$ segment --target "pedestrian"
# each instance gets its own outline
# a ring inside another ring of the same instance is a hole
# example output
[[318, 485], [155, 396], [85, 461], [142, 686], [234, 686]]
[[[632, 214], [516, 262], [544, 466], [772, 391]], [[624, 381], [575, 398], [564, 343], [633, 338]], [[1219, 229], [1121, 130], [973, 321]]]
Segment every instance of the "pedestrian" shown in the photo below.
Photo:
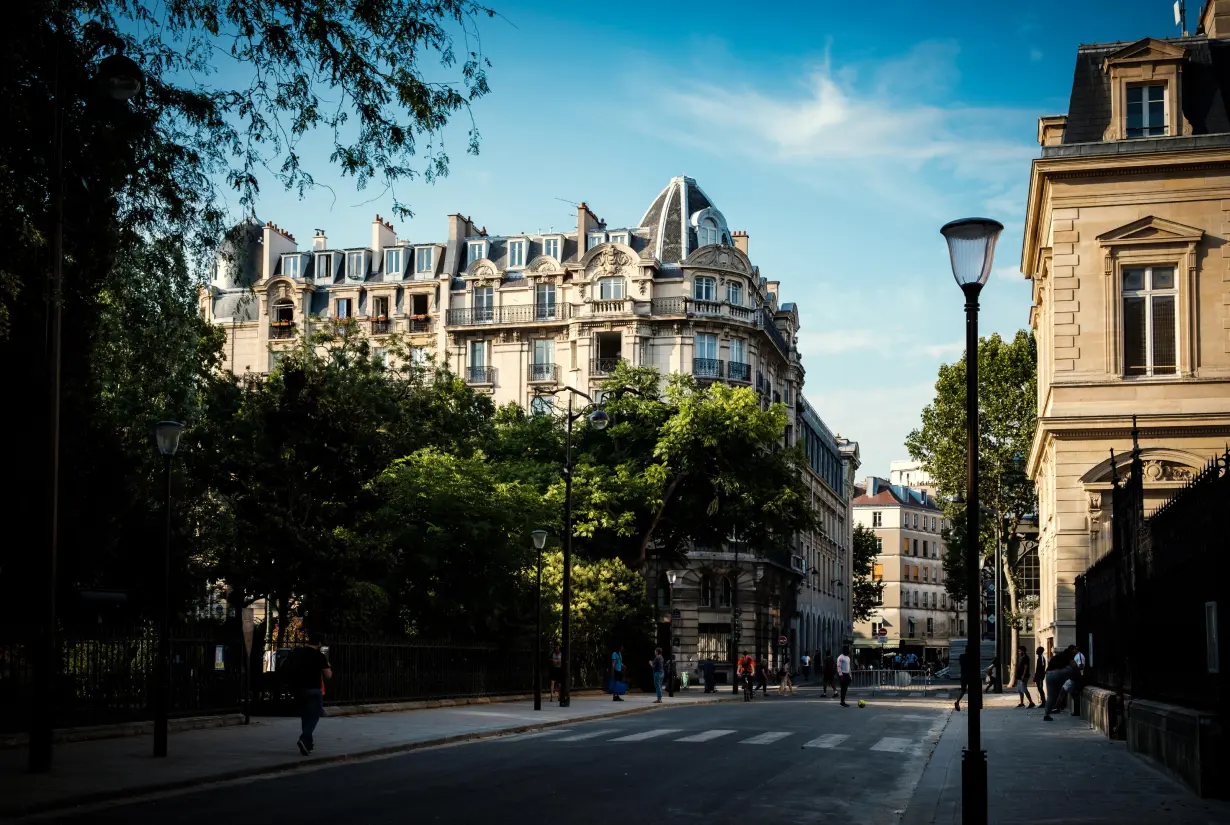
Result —
[[557, 686], [562, 687], [562, 653], [559, 643], [554, 643], [551, 655], [551, 664], [549, 672], [549, 701], [554, 701], [556, 697], [556, 692]]
[[1038, 704], [1045, 708], [1046, 704], [1046, 697], [1044, 687], [1045, 675], [1047, 662], [1044, 654], [1045, 652], [1043, 646], [1038, 646], [1036, 650], [1036, 659], [1034, 664], [1033, 681], [1039, 693], [1039, 700]]
[[954, 705], [955, 711], [960, 712], [960, 701], [965, 695], [969, 687], [973, 681], [972, 666], [967, 659], [967, 654], [963, 652], [958, 656], [959, 693]]
[[810, 668], [811, 658], [805, 651], [801, 657], [802, 677], [804, 681], [809, 681], [810, 675]]
[[779, 685], [779, 695], [794, 695], [794, 688], [791, 677], [789, 663], [789, 659], [783, 659], [781, 670]]
[[991, 662], [984, 674], [985, 680], [984, 693], [990, 692], [994, 686], [999, 663], [997, 656]]
[[851, 661], [848, 647], [843, 647], [841, 655], [837, 659], [836, 664], [837, 674], [840, 685], [840, 706], [844, 707], [848, 707], [845, 698], [852, 678], [851, 673]]
[[743, 690], [744, 702], [750, 701], [754, 692], [752, 685], [754, 666], [754, 662], [750, 655], [745, 654], [738, 657], [736, 675], [737, 683]]
[[1065, 650], [1052, 657], [1047, 666], [1045, 681], [1045, 692], [1048, 700], [1045, 707], [1044, 721], [1053, 721], [1052, 712], [1057, 709], [1064, 695], [1063, 684], [1070, 679], [1075, 669], [1069, 653]]
[[714, 660], [708, 659], [701, 662], [701, 668], [705, 687], [704, 688], [704, 693], [716, 693], [716, 688], [715, 665]]
[[763, 697], [767, 697], [769, 670], [767, 663], [756, 663], [753, 657], [753, 664], [756, 681], [756, 687], [761, 690]]
[[296, 696], [300, 704], [301, 733], [297, 741], [298, 751], [305, 756], [314, 751], [314, 732], [323, 713], [324, 680], [332, 677], [331, 665], [322, 650], [323, 636], [315, 632], [309, 632], [306, 645], [293, 650], [282, 664], [282, 668], [286, 671], [288, 686]]
[[613, 701], [623, 701], [618, 689], [621, 684], [625, 682], [624, 664], [622, 655], [624, 648], [621, 643], [612, 653], [611, 662], [611, 676]]
[[1018, 693], [1018, 707], [1025, 707], [1024, 701], [1028, 700], [1028, 708], [1034, 708], [1035, 704], [1029, 692], [1028, 685], [1031, 674], [1031, 661], [1024, 645], [1020, 645], [1017, 649], [1017, 656], [1012, 677]]
[[1072, 660], [1075, 672], [1072, 678], [1073, 686], [1069, 692], [1071, 696], [1071, 716], [1078, 716], [1080, 712], [1081, 691], [1083, 687], [1086, 659], [1076, 644], [1069, 646], [1068, 650], [1072, 655]]
[[662, 653], [662, 648], [655, 648], [654, 656], [649, 662], [653, 674], [653, 678], [656, 696], [655, 703], [662, 703], [663, 682], [665, 674], [665, 664]]
[[826, 650], [824, 655], [823, 670], [822, 698], [828, 698], [828, 689], [831, 687], [833, 691], [833, 698], [837, 698], [838, 694], [838, 689], [836, 684], [837, 672], [837, 664], [832, 655], [830, 650]]
[[672, 654], [667, 658], [664, 678], [668, 695], [672, 699], [676, 690], [677, 672], [676, 662]]

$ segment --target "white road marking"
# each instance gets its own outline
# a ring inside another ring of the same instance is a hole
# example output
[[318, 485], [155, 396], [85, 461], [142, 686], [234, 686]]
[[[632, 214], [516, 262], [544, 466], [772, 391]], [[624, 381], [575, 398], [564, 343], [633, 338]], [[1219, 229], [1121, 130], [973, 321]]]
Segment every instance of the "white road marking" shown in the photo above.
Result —
[[740, 744], [761, 745], [766, 745], [777, 741], [791, 735], [792, 732], [769, 731], [742, 741]]
[[618, 731], [618, 729], [599, 729], [564, 737], [554, 740], [560, 742], [575, 742], [593, 738]]
[[613, 742], [636, 742], [643, 741], [665, 735], [681, 732], [681, 729], [656, 729], [621, 737], [609, 740]]
[[803, 747], [808, 748], [824, 748], [829, 749], [839, 747], [850, 735], [838, 734], [825, 734], [806, 743]]
[[879, 740], [870, 750], [877, 751], [899, 753], [904, 753], [912, 749], [913, 745], [912, 741], [908, 739], [891, 737], [886, 737]]
[[707, 731], [697, 734], [680, 738], [674, 741], [693, 743], [705, 742], [737, 732], [734, 730], [724, 730], [716, 729]]

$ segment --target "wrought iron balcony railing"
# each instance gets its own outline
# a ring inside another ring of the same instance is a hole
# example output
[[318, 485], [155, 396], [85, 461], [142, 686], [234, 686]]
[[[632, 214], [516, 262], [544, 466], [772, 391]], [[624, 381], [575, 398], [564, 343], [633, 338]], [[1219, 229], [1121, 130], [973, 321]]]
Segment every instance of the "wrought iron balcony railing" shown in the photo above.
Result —
[[557, 365], [553, 364], [543, 364], [533, 363], [529, 365], [529, 382], [555, 382], [557, 379]]
[[472, 384], [483, 384], [487, 385], [494, 384], [495, 368], [487, 366], [470, 366], [466, 368], [466, 382]]
[[590, 371], [592, 375], [609, 375], [615, 370], [619, 363], [623, 360], [621, 356], [603, 358], [599, 357], [591, 360], [591, 367]]
[[567, 320], [570, 316], [570, 305], [565, 303], [551, 303], [545, 304], [487, 307], [447, 310], [446, 323], [450, 326], [463, 326], [493, 324], [528, 323]]
[[371, 330], [372, 334], [386, 334], [390, 332], [392, 328], [392, 321], [386, 318], [379, 318], [371, 320]]
[[751, 369], [749, 364], [732, 361], [727, 364], [727, 375], [730, 380], [742, 381], [750, 383], [751, 379]]
[[289, 339], [294, 337], [298, 331], [295, 322], [275, 322], [270, 323], [270, 333], [269, 337], [272, 339]]
[[699, 378], [721, 378], [723, 373], [723, 362], [717, 359], [699, 358], [693, 358], [693, 375]]

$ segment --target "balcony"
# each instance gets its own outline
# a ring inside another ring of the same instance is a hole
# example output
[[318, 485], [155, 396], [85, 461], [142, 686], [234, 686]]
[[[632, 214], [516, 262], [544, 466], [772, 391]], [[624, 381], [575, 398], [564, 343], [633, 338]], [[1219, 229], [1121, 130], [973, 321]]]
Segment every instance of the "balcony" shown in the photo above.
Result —
[[591, 359], [590, 372], [592, 376], [610, 375], [623, 360], [621, 356], [615, 357], [597, 358]]
[[626, 299], [620, 299], [616, 300], [597, 300], [589, 304], [590, 314], [597, 315], [604, 315], [625, 314], [630, 312], [631, 302]]
[[471, 326], [476, 325], [549, 322], [567, 320], [570, 316], [570, 304], [547, 304], [473, 308], [467, 309], [449, 309], [446, 316], [446, 323], [450, 326]]
[[409, 331], [412, 333], [428, 333], [432, 331], [432, 320], [428, 317], [412, 317], [409, 321]]
[[717, 379], [722, 377], [723, 371], [723, 362], [717, 359], [699, 358], [693, 358], [693, 375], [698, 378]]
[[417, 281], [432, 281], [436, 280], [436, 276], [434, 272], [428, 271], [421, 271], [413, 273], [412, 280]]
[[732, 361], [727, 366], [727, 376], [730, 380], [751, 383], [751, 369], [749, 364]]
[[388, 334], [392, 328], [392, 321], [386, 318], [376, 318], [371, 320], [371, 331], [373, 335], [377, 335]]
[[465, 371], [465, 379], [468, 384], [477, 385], [494, 385], [495, 368], [486, 366], [468, 366]]
[[711, 317], [719, 317], [723, 315], [723, 304], [716, 301], [693, 299], [690, 306], [690, 314]]
[[272, 339], [290, 339], [295, 337], [297, 331], [295, 322], [291, 321], [274, 321], [270, 323], [270, 332], [269, 337]]
[[777, 328], [773, 320], [771, 312], [766, 308], [762, 308], [761, 321], [760, 325], [778, 349], [783, 358], [789, 359], [790, 350], [790, 346]]
[[683, 298], [654, 298], [651, 303], [651, 311], [653, 315], [685, 315], [687, 312], [687, 299]]
[[534, 383], [555, 383], [557, 380], [558, 369], [556, 364], [541, 364], [533, 363], [529, 365], [529, 382]]

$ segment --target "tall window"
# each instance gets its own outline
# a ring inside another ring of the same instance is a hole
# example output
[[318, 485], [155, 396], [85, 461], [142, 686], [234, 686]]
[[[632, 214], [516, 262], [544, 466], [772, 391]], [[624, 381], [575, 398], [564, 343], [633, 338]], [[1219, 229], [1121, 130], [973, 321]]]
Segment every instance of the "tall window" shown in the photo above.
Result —
[[716, 287], [716, 279], [711, 277], [702, 277], [695, 278], [694, 287], [694, 298], [698, 300], [711, 301], [715, 301]]
[[1135, 138], [1153, 136], [1162, 136], [1167, 134], [1165, 112], [1165, 84], [1131, 86], [1127, 88], [1127, 138]]
[[521, 240], [509, 242], [508, 251], [508, 267], [519, 267], [524, 266], [525, 258], [525, 242]]
[[317, 255], [315, 261], [315, 279], [325, 281], [331, 281], [333, 277], [333, 267], [332, 269], [333, 257], [331, 253]]
[[912, 555], [916, 557], [919, 553], [918, 554], [919, 547], [919, 543], [918, 539], [914, 539], [912, 547]]
[[729, 661], [730, 655], [731, 627], [729, 623], [722, 624], [700, 623], [697, 630], [698, 660], [710, 660], [718, 662]]
[[339, 319], [345, 319], [351, 317], [352, 311], [351, 298], [342, 298], [337, 300], [335, 305], [336, 309], [336, 317]]
[[560, 260], [560, 242], [558, 238], [548, 238], [543, 241], [543, 250], [544, 254], [556, 260]]
[[535, 289], [535, 308], [536, 318], [540, 320], [554, 318], [556, 309], [556, 288], [554, 284], [536, 284]]
[[427, 365], [430, 359], [430, 353], [427, 347], [423, 346], [415, 346], [410, 349], [411, 363], [418, 366], [423, 366]]
[[700, 333], [695, 336], [696, 358], [716, 360], [718, 352], [717, 335]]
[[489, 287], [477, 287], [473, 289], [472, 302], [472, 308], [475, 321], [491, 321], [493, 318], [493, 288]]
[[535, 339], [533, 343], [533, 363], [536, 365], [549, 365], [553, 364], [554, 349], [554, 339]]
[[883, 577], [883, 563], [873, 563], [873, 581], [882, 581]]
[[429, 247], [427, 248], [418, 248], [416, 251], [416, 262], [415, 271], [420, 273], [427, 272], [431, 272], [433, 268], [433, 249]]
[[474, 341], [470, 343], [469, 351], [470, 359], [470, 366], [474, 368], [482, 368], [486, 366], [486, 343], [482, 341]]
[[372, 317], [376, 319], [387, 319], [388, 316], [389, 298], [384, 296], [376, 297], [373, 301], [373, 306]]
[[599, 281], [599, 300], [620, 300], [624, 298], [624, 289], [625, 283], [623, 278], [604, 278]]
[[717, 223], [713, 218], [706, 217], [700, 223], [697, 229], [698, 245], [700, 247], [719, 243], [720, 235]]
[[934, 635], [934, 619], [929, 616], [926, 620], [926, 632], [928, 636]]
[[294, 278], [300, 277], [301, 271], [301, 255], [288, 255], [283, 257], [283, 263], [282, 274], [289, 277]]
[[363, 280], [366, 276], [365, 256], [363, 252], [352, 252], [347, 254], [347, 277], [356, 280]]
[[916, 530], [918, 527], [918, 515], [914, 513], [913, 518], [913, 526]]
[[1176, 373], [1176, 313], [1177, 291], [1174, 267], [1147, 267], [1123, 270], [1123, 285], [1124, 372], [1130, 376], [1172, 375]]
[[872, 527], [882, 527], [882, 512], [878, 511], [873, 511], [872, 516]]
[[922, 543], [923, 553], [923, 558], [928, 557], [928, 541], [924, 539]]
[[705, 607], [713, 607], [715, 596], [712, 577], [708, 574], [704, 574], [701, 578], [701, 604]]
[[731, 580], [727, 575], [722, 577], [720, 600], [719, 607], [731, 607], [733, 598], [733, 584]]
[[743, 290], [740, 284], [731, 282], [727, 286], [727, 300], [729, 304], [736, 306], [743, 306]]
[[746, 345], [744, 339], [735, 338], [730, 339], [730, 362], [738, 364], [747, 364]]
[[400, 276], [401, 272], [401, 257], [402, 251], [399, 249], [390, 249], [385, 251], [385, 271], [386, 277]]
[[476, 241], [468, 243], [468, 261], [471, 263], [486, 256], [486, 243], [483, 241]]

